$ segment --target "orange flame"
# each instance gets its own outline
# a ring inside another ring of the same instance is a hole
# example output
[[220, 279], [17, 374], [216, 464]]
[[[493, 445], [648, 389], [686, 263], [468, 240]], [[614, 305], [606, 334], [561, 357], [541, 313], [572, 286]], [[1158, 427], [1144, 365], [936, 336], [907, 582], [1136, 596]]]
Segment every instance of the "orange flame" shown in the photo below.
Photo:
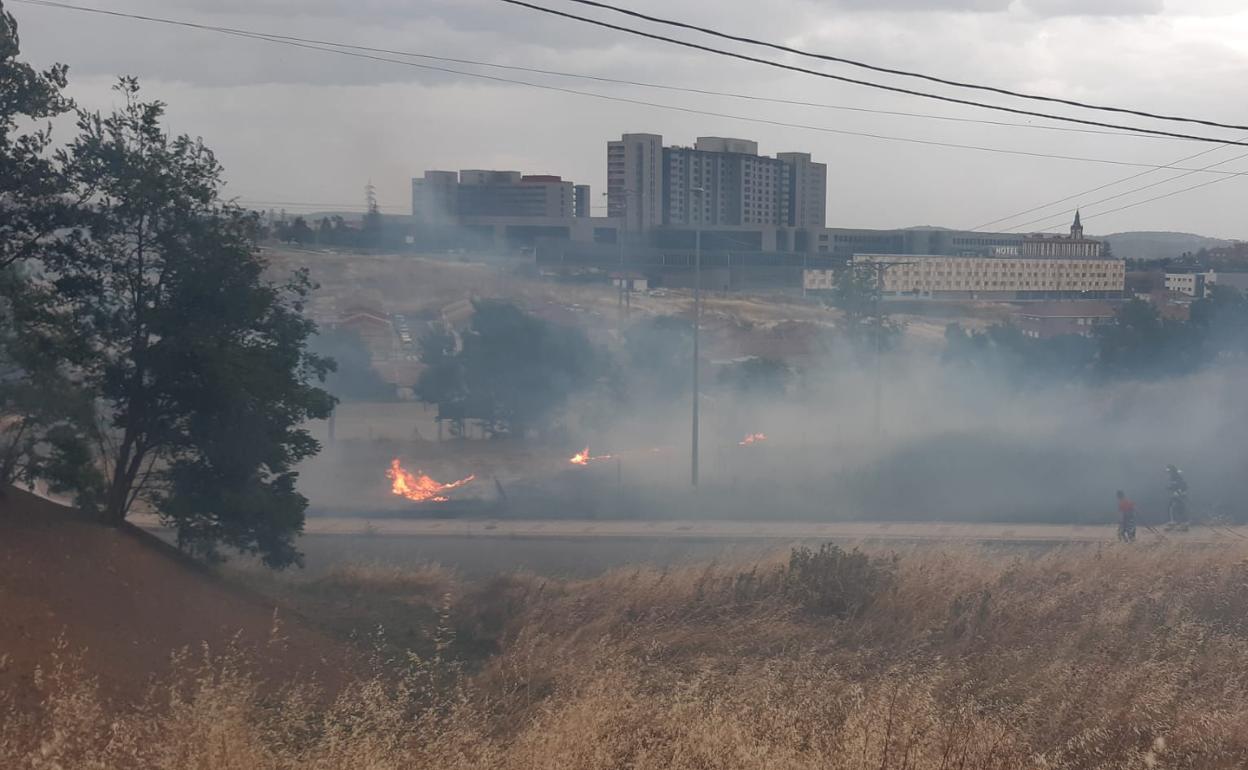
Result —
[[761, 433], [754, 433], [752, 434], [748, 434], [742, 441], [738, 442], [739, 446], [748, 446], [758, 442], [765, 441], [767, 438], [765, 434]]
[[418, 470], [414, 475], [401, 466], [399, 459], [394, 458], [385, 475], [392, 481], [392, 493], [410, 500], [421, 502], [445, 502], [449, 499], [441, 493], [464, 486], [475, 479], [475, 474], [451, 483], [441, 484]]
[[571, 464], [584, 466], [596, 461], [612, 459], [614, 455], [608, 455], [594, 456], [590, 455], [590, 450], [588, 446], [581, 451], [577, 453], [568, 460]]

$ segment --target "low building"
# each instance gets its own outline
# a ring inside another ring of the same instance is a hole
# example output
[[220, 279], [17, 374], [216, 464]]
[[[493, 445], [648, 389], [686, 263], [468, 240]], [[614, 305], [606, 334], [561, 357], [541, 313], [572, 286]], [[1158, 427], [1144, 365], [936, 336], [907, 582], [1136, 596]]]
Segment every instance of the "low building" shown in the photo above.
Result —
[[1214, 273], [1210, 272], [1196, 273], [1166, 273], [1165, 278], [1165, 289], [1170, 292], [1196, 298], [1204, 298], [1207, 283], [1212, 283], [1211, 277]]
[[[885, 296], [972, 299], [1033, 300], [1061, 298], [1103, 299], [1120, 297], [1125, 287], [1125, 264], [1122, 260], [1099, 258], [1031, 258], [1015, 256], [968, 256], [859, 254], [853, 257], [853, 264], [861, 266], [874, 265], [882, 274], [882, 291]], [[835, 270], [805, 270], [803, 284], [806, 291], [829, 290], [835, 285]]]
[[1030, 304], [1014, 314], [1014, 322], [1024, 335], [1035, 338], [1047, 338], [1064, 335], [1092, 335], [1097, 327], [1115, 322], [1116, 315], [1115, 306], [1107, 302], [1091, 301], [1049, 302]]
[[1167, 291], [1198, 299], [1205, 297], [1212, 286], [1219, 285], [1233, 288], [1241, 292], [1248, 293], [1248, 273], [1210, 272], [1166, 273], [1165, 278], [1165, 287]]

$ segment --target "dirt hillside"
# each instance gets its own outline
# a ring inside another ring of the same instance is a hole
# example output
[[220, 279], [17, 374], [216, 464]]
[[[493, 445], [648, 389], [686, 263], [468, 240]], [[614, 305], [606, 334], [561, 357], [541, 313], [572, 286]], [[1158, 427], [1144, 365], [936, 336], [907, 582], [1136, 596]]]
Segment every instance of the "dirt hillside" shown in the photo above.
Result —
[[105, 696], [131, 699], [140, 696], [151, 676], [165, 673], [171, 653], [185, 647], [223, 651], [236, 636], [241, 647], [256, 654], [264, 678], [282, 679], [308, 674], [332, 686], [350, 655], [340, 644], [280, 613], [278, 641], [273, 641], [274, 606], [255, 596], [227, 586], [138, 528], [115, 530], [95, 524], [78, 513], [19, 490], [8, 489], [0, 499], [0, 692], [16, 693], [18, 701], [35, 697], [33, 676], [36, 666], [46, 665], [59, 639], [84, 655], [86, 670], [98, 677]]

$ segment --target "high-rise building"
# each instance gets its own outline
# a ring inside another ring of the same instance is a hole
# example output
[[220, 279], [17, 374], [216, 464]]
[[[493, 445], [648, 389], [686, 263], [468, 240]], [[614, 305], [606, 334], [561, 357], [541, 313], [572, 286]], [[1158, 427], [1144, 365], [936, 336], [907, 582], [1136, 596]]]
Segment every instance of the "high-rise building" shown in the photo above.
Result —
[[660, 227], [737, 227], [762, 226], [808, 228], [822, 228], [826, 218], [826, 165], [812, 162], [809, 153], [786, 153], [773, 158], [759, 155], [756, 141], [723, 137], [699, 137], [693, 147], [662, 147], [662, 136], [650, 134], [626, 134], [618, 141], [608, 142], [608, 216], [622, 218], [628, 230], [645, 231]]
[[789, 187], [790, 204], [788, 225], [797, 228], [822, 228], [826, 226], [827, 188], [827, 164], [813, 162], [809, 153], [798, 153], [778, 153], [776, 157], [790, 168]]
[[588, 202], [589, 186], [574, 186], [572, 182], [553, 175], [523, 175], [517, 171], [468, 169], [459, 172], [427, 171], [423, 178], [413, 179], [413, 214], [429, 224], [442, 225], [459, 223], [463, 218], [528, 218], [569, 219], [577, 216], [578, 199]]
[[608, 200], [608, 216], [623, 220], [625, 229], [636, 232], [648, 231], [663, 224], [663, 204], [665, 185], [662, 140], [660, 134], [623, 134], [621, 140], [608, 142], [607, 194]]
[[458, 180], [456, 172], [430, 170], [425, 172], [424, 177], [412, 179], [412, 215], [430, 225], [441, 226], [454, 223], [457, 213], [457, 194]]

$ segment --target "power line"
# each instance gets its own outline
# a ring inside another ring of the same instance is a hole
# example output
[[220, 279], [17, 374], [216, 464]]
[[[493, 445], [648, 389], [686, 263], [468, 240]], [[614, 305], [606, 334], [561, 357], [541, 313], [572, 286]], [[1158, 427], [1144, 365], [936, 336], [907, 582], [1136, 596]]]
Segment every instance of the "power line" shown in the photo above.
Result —
[[593, 0], [567, 0], [570, 2], [605, 10], [655, 23], [693, 31], [719, 38], [825, 61], [839, 63], [883, 73], [921, 79], [939, 84], [994, 93], [1014, 97], [1066, 105], [1086, 109], [1126, 114], [1153, 119], [1197, 124], [1221, 128], [1248, 130], [1248, 126], [1243, 126], [1196, 118], [1161, 114], [1128, 108], [1100, 105], [1062, 98], [1016, 91], [1003, 88], [949, 79], [918, 72], [880, 66], [847, 58], [807, 51], [784, 45], [743, 36], [733, 35], [709, 28], [642, 13]]
[[[1201, 183], [1143, 200], [1124, 205], [1116, 208], [1083, 217], [1085, 219], [1092, 219], [1125, 210], [1156, 201], [1172, 197], [1187, 192], [1205, 187], [1234, 178], [1235, 177], [1220, 177]], [[1054, 224], [1044, 229], [1051, 229], [1058, 225]]]
[[205, 24], [145, 15], [91, 8], [46, 0], [11, 0], [15, 2], [58, 9], [80, 11], [208, 31], [258, 37], [275, 41], [288, 41], [374, 53], [380, 53], [436, 61], [637, 87], [769, 103], [862, 113], [1019, 128], [1147, 139], [1164, 139], [1171, 138], [1131, 131], [1105, 130], [1015, 122], [859, 107], [672, 85], [539, 68], [502, 64], [471, 59], [441, 56], [425, 53], [384, 48]]
[[[1200, 172], [1192, 170], [1162, 180], [1138, 187], [1088, 203], [1081, 204], [1077, 209], [1067, 209], [1061, 212], [1056, 212], [1019, 224], [1010, 227], [1010, 231], [1019, 231], [1036, 222], [1046, 221], [1058, 216], [1072, 213], [1077, 210], [1124, 197], [1187, 177]], [[1201, 171], [1217, 166], [1248, 158], [1248, 152], [1226, 160], [1217, 162], [1206, 167]]]
[[[473, 72], [286, 40], [266, 34], [172, 21], [177, 25], [194, 26], [203, 30], [293, 47], [406, 66], [424, 70], [509, 84], [615, 102], [696, 115], [832, 134], [927, 146], [939, 147], [1027, 157], [1151, 169], [1170, 168], [1187, 172], [1193, 169], [1169, 165], [1163, 166], [1138, 162], [1037, 152], [864, 132], [739, 115], [659, 103]], [[20, 3], [86, 11], [96, 10], [39, 0], [11, 0]], [[1229, 176], [1246, 176], [1248, 172], [1232, 172], [1196, 169], [1208, 173]], [[156, 21], [167, 21], [134, 15], [106, 12], [110, 14]], [[1225, 142], [1247, 146], [1248, 142]]]
[[[1006, 221], [1071, 200], [1151, 174], [1164, 169], [1173, 169], [1180, 163], [1218, 151], [1224, 147], [1213, 147], [1179, 159], [1161, 167], [1147, 170], [1082, 191], [1008, 216], [999, 218], [973, 228], [972, 231], [979, 231], [1001, 222]], [[1213, 164], [1206, 169], [1229, 162], [1229, 160], [1217, 164]]]
[[[1248, 145], [1243, 142], [1228, 142], [1224, 139], [1165, 131], [1077, 118], [980, 102], [852, 78], [752, 56], [665, 36], [533, 4], [522, 0], [499, 0], [502, 2], [531, 10], [577, 21], [683, 47], [771, 67], [815, 76], [822, 78], [901, 94], [1010, 113], [1079, 124], [1144, 133], [1167, 137], [1224, 144], [1228, 143]], [[1221, 127], [1248, 131], [1248, 126], [1215, 124]]]

